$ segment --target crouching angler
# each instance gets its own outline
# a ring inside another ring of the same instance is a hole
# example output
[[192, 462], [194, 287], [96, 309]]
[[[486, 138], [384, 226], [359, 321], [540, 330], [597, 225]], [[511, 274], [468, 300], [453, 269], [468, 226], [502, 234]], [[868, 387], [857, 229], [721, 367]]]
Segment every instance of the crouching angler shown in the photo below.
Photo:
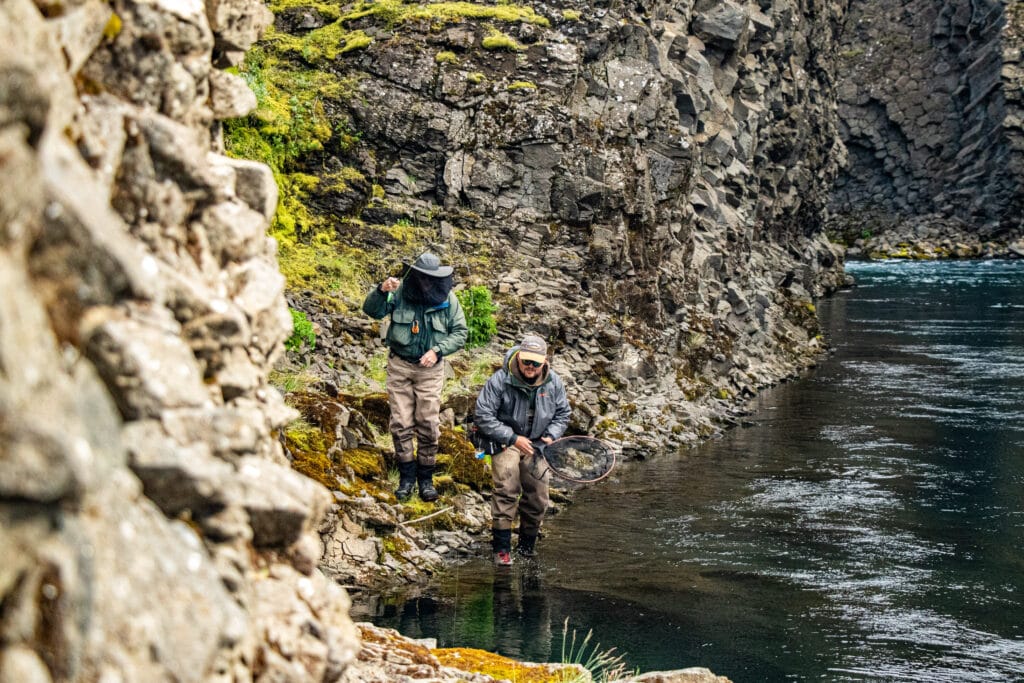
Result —
[[513, 522], [518, 513], [519, 529], [518, 555], [532, 557], [549, 500], [550, 470], [536, 464], [535, 442], [550, 443], [562, 436], [568, 427], [571, 411], [563, 381], [548, 363], [546, 342], [538, 336], [528, 335], [506, 353], [502, 367], [491, 376], [481, 391], [476, 402], [474, 421], [482, 436], [496, 444], [499, 450], [492, 457], [493, 494], [491, 503], [492, 521], [492, 545], [495, 563], [500, 566], [512, 565], [511, 538]]
[[460, 350], [467, 340], [468, 330], [463, 311], [453, 291], [453, 267], [442, 264], [436, 254], [424, 253], [410, 266], [405, 268], [401, 278], [389, 277], [367, 294], [362, 310], [376, 320], [391, 316], [384, 344], [389, 348], [386, 386], [390, 410], [390, 429], [401, 479], [394, 495], [400, 500], [409, 499], [417, 483], [421, 499], [429, 502], [439, 498], [433, 482], [439, 435], [439, 417], [444, 374], [444, 358]]

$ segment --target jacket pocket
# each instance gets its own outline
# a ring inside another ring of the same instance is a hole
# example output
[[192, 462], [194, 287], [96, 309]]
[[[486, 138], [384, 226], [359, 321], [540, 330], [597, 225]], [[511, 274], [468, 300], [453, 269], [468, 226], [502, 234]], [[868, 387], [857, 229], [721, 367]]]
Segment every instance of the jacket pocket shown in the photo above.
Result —
[[408, 346], [413, 342], [412, 325], [415, 319], [415, 313], [412, 309], [395, 309], [392, 313], [392, 321], [389, 329], [388, 336], [393, 344], [401, 346]]
[[448, 335], [448, 320], [445, 314], [441, 312], [435, 312], [429, 316], [431, 328], [432, 328], [435, 340], [440, 340], [444, 338]]

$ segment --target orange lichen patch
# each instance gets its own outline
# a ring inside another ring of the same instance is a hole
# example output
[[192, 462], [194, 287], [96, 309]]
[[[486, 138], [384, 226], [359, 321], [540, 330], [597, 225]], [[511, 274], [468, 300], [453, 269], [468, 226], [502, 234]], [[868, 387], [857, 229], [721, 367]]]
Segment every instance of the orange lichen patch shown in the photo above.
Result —
[[519, 662], [488, 651], [465, 648], [440, 648], [431, 651], [442, 665], [463, 671], [487, 675], [495, 679], [515, 681], [517, 683], [563, 683], [568, 680], [575, 680], [579, 675], [579, 670], [574, 666], [558, 664], [535, 664]]
[[360, 624], [359, 628], [361, 639], [364, 644], [373, 644], [383, 646], [392, 652], [400, 653], [413, 664], [430, 666], [435, 668], [439, 666], [439, 662], [430, 649], [421, 644], [411, 641], [392, 629], [386, 629], [374, 627], [367, 627]]

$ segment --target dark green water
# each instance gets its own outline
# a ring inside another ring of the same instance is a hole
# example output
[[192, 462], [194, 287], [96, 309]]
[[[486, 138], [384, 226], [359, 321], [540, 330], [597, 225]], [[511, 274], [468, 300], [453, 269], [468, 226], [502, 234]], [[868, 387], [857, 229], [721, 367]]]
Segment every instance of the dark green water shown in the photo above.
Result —
[[573, 506], [548, 521], [539, 562], [496, 572], [484, 557], [459, 567], [417, 599], [358, 602], [355, 616], [419, 637], [436, 637], [440, 645], [478, 647], [533, 661], [561, 660], [564, 621], [581, 637], [590, 629], [601, 650], [613, 646], [641, 671], [703, 666], [738, 683], [769, 681], [1024, 681], [1024, 262], [917, 263], [851, 264], [859, 286], [818, 306], [835, 352], [809, 376], [763, 393], [747, 426], [680, 455], [667, 455], [621, 468], [615, 480], [583, 491]]

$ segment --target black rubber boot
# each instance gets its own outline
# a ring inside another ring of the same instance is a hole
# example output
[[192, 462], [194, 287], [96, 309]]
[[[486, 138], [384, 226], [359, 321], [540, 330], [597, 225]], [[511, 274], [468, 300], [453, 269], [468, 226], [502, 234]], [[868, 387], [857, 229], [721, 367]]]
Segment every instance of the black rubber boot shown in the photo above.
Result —
[[411, 496], [416, 482], [417, 474], [417, 465], [414, 460], [409, 462], [400, 462], [398, 466], [400, 479], [399, 480], [399, 485], [395, 492], [396, 498], [400, 501], [405, 501]]
[[537, 534], [526, 534], [520, 533], [518, 544], [516, 550], [517, 554], [525, 558], [531, 558], [535, 556], [535, 547], [537, 539]]
[[492, 529], [492, 548], [494, 555], [494, 563], [499, 567], [512, 565], [511, 548], [511, 530]]
[[425, 502], [432, 502], [437, 500], [439, 495], [434, 486], [432, 479], [435, 468], [435, 466], [425, 466], [421, 464], [417, 468], [417, 475], [420, 498]]

